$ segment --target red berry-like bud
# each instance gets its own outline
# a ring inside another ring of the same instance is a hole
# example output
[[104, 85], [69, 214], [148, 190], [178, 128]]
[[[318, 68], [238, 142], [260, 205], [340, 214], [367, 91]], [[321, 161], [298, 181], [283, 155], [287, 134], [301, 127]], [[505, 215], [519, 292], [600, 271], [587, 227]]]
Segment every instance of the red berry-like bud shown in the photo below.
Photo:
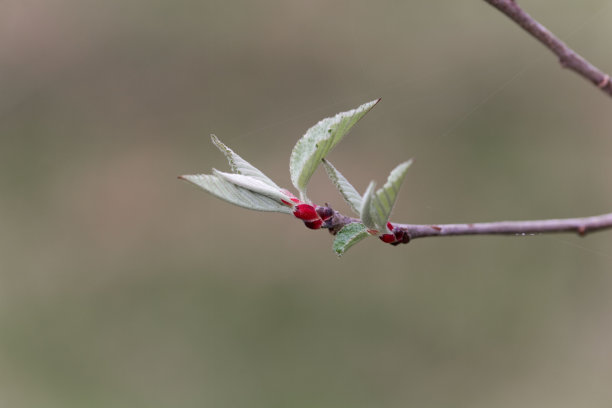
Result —
[[323, 221], [327, 221], [329, 219], [333, 216], [334, 212], [330, 207], [325, 207], [317, 206], [316, 208], [316, 212]]
[[393, 231], [393, 226], [389, 221], [387, 224], [387, 228], [391, 231]]
[[320, 220], [319, 216], [313, 206], [308, 204], [301, 204], [296, 206], [294, 212], [293, 211], [294, 216], [302, 220], [309, 221]]
[[396, 239], [394, 235], [392, 234], [384, 234], [378, 237], [384, 242], [387, 243], [392, 243], [396, 242]]
[[310, 229], [320, 229], [323, 223], [324, 222], [320, 219], [315, 219], [317, 220], [308, 221], [304, 221], [305, 226]]

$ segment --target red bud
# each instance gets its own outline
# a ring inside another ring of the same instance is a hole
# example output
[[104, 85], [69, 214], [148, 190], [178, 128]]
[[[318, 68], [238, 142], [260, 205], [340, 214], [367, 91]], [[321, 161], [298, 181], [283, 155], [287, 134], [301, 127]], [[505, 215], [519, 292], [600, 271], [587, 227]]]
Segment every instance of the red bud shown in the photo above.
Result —
[[320, 219], [315, 219], [317, 220], [308, 221], [304, 221], [305, 226], [310, 229], [320, 229], [323, 223], [324, 222]]
[[293, 211], [294, 216], [300, 219], [305, 221], [309, 221], [320, 220], [319, 216], [313, 206], [308, 204], [301, 204], [296, 206], [294, 212]]
[[380, 235], [379, 237], [383, 242], [388, 243], [392, 243], [396, 242], [396, 238], [394, 234], [382, 234], [384, 235]]

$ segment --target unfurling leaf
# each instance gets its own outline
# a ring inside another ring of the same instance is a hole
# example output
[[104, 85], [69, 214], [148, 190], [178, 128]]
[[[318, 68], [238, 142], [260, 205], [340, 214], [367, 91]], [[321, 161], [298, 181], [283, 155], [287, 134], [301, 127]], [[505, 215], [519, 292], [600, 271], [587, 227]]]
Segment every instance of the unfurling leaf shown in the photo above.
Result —
[[365, 192], [362, 200], [362, 204], [359, 212], [361, 220], [366, 227], [371, 230], [379, 230], [372, 216], [371, 207], [372, 200], [374, 195], [375, 183], [373, 180], [369, 185]]
[[[408, 167], [412, 164], [412, 159], [399, 165], [392, 170], [384, 186], [375, 193], [370, 193], [371, 197], [368, 197], [369, 205], [365, 205], [366, 196], [364, 195], [361, 217], [365, 225], [380, 232], [390, 232], [387, 227], [388, 220], [398, 195], [399, 190], [407, 172]], [[364, 220], [364, 213], [369, 212], [366, 216], [367, 224]]]
[[211, 135], [211, 139], [212, 141], [226, 157], [229, 163], [231, 169], [234, 173], [252, 177], [257, 179], [274, 188], [281, 189], [274, 182], [259, 170], [245, 160], [224, 144], [215, 135]]
[[179, 177], [194, 184], [215, 196], [230, 203], [246, 208], [260, 211], [277, 212], [291, 214], [292, 212], [291, 208], [273, 199], [255, 192], [246, 189], [230, 182], [216, 175], [207, 175], [202, 174], [198, 175], [186, 175]]
[[331, 163], [324, 159], [322, 160], [329, 177], [350, 207], [355, 213], [359, 215], [362, 202], [362, 197], [354, 187], [348, 181]]
[[363, 224], [359, 223], [350, 223], [352, 224], [345, 225], [336, 235], [333, 245], [333, 249], [339, 257], [341, 256], [351, 247], [368, 236], [369, 235], [366, 228]]
[[320, 162], [349, 131], [354, 124], [370, 110], [380, 100], [375, 100], [362, 105], [355, 109], [346, 112], [340, 113], [333, 117], [324, 119], [320, 121], [314, 126], [309, 129], [298, 141], [294, 147], [290, 159], [290, 172], [292, 182], [300, 193], [302, 201], [308, 202], [306, 195], [306, 188], [309, 181]]
[[213, 174], [231, 183], [243, 188], [262, 195], [275, 200], [279, 202], [279, 204], [283, 201], [291, 203], [291, 197], [286, 194], [279, 188], [273, 187], [257, 178], [240, 174], [226, 173], [213, 169]]

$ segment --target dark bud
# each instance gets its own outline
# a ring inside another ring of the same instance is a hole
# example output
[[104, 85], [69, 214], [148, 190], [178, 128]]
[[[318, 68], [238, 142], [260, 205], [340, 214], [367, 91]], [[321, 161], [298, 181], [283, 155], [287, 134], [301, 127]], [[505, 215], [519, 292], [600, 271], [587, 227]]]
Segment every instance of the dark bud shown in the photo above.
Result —
[[316, 212], [323, 221], [327, 221], [329, 219], [334, 215], [334, 211], [329, 207], [325, 207], [317, 206], [316, 208]]
[[402, 243], [406, 244], [409, 243], [410, 239], [410, 237], [408, 233], [404, 233], [403, 240], [402, 238]]
[[403, 230], [399, 229], [395, 229], [393, 232], [396, 240], [398, 241], [402, 241], [405, 235], [405, 233]]

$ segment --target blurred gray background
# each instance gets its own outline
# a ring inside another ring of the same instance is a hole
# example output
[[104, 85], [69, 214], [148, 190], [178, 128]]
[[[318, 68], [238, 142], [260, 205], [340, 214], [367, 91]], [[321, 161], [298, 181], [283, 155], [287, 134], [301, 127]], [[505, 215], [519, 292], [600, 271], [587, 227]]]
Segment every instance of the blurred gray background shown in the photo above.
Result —
[[[382, 101], [330, 155], [330, 159], [362, 191], [372, 178], [380, 183], [399, 161], [415, 158], [392, 218], [397, 222], [442, 223], [587, 216], [612, 211], [611, 100], [580, 77], [561, 69], [553, 55], [484, 1], [179, 1], [4, 0], [0, 6], [0, 407], [600, 407], [612, 405], [612, 234], [607, 231], [583, 238], [567, 235], [531, 237], [468, 237], [420, 240], [395, 248], [367, 239], [339, 260], [332, 252], [329, 233], [306, 230], [300, 222], [284, 215], [252, 212], [221, 202], [175, 177], [228, 166], [207, 137], [212, 132], [283, 186], [290, 186], [288, 164], [291, 148], [304, 131], [320, 119], [381, 96]], [[522, 0], [521, 5], [592, 62], [611, 73], [612, 3], [604, 0], [554, 1]], [[311, 198], [344, 211], [348, 208], [320, 170], [311, 183]]]

